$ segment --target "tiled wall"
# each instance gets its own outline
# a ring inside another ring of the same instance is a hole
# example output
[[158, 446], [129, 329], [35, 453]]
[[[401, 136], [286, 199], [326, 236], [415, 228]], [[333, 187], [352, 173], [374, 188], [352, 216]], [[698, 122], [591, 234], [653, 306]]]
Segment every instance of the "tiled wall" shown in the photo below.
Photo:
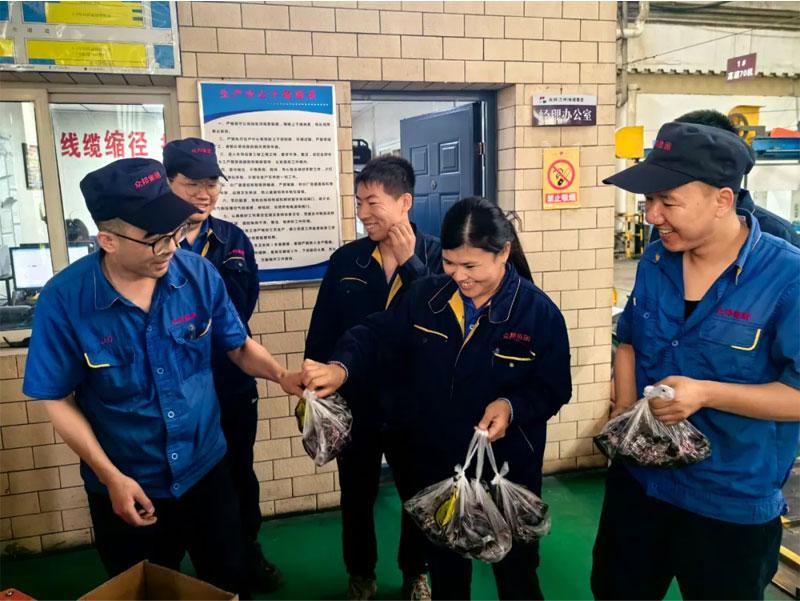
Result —
[[[609, 399], [614, 195], [599, 182], [614, 169], [615, 65], [615, 2], [298, 2], [291, 3], [178, 2], [184, 76], [177, 79], [181, 135], [200, 135], [196, 80], [221, 78], [335, 83], [338, 108], [343, 239], [355, 238], [350, 108], [352, 89], [428, 90], [498, 90], [498, 201], [502, 207], [517, 210], [524, 222], [521, 238], [537, 282], [564, 311], [572, 346], [573, 400], [550, 421], [544, 471], [550, 472], [603, 465], [605, 460], [593, 450], [591, 438], [604, 423]], [[0, 356], [0, 437], [0, 537], [3, 554], [22, 548], [34, 551], [91, 542], [91, 526], [75, 456], [54, 434], [41, 405], [20, 394], [25, 354]], [[261, 508], [264, 516], [336, 506], [340, 500], [335, 462], [317, 469], [302, 448], [292, 412], [294, 404], [276, 384], [261, 385], [255, 466], [261, 485]], [[301, 364], [305, 335], [316, 296], [316, 285], [263, 290], [250, 325], [254, 335], [283, 363], [296, 370]], [[581, 209], [542, 211], [542, 147], [580, 146]], [[599, 102], [597, 127], [532, 128], [531, 96], [542, 93], [596, 94]]]

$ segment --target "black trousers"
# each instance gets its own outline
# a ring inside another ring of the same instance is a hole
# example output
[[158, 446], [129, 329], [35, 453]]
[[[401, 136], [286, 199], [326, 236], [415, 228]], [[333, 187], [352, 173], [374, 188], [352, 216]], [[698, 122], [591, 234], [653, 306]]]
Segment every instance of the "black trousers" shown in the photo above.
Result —
[[[412, 460], [399, 432], [383, 430], [374, 421], [354, 419], [351, 440], [337, 459], [341, 492], [342, 536], [344, 563], [349, 574], [375, 579], [375, 568], [377, 560], [377, 546], [373, 510], [380, 483], [382, 455], [386, 454], [401, 500], [405, 501], [416, 493], [411, 467]], [[398, 567], [407, 577], [427, 572], [426, 552], [428, 545], [424, 535], [409, 516], [401, 510], [401, 533], [398, 554]]]
[[662, 599], [675, 576], [684, 599], [763, 599], [765, 589], [777, 570], [782, 529], [779, 517], [759, 525], [734, 524], [701, 516], [647, 496], [644, 489], [623, 466], [614, 464], [608, 471], [601, 519], [593, 553], [592, 590], [596, 599]]
[[[538, 579], [537, 570], [539, 563], [539, 542], [526, 544], [514, 541], [511, 550], [503, 560], [492, 565], [499, 599], [517, 600], [521, 599], [542, 600], [543, 596]], [[472, 574], [472, 560], [466, 559], [446, 548], [430, 545], [428, 556], [430, 565], [431, 586], [433, 599], [470, 599]]]
[[89, 507], [95, 532], [96, 545], [103, 563], [111, 577], [146, 559], [177, 571], [184, 554], [188, 551], [199, 578], [227, 591], [238, 593], [243, 598], [250, 598], [246, 583], [246, 569], [238, 500], [230, 491], [232, 486], [228, 464], [223, 459], [180, 498], [150, 498], [155, 507], [156, 523], [145, 527], [130, 526], [114, 513], [109, 495], [88, 492]]
[[259, 503], [260, 486], [253, 467], [254, 455], [253, 449], [257, 433], [258, 407], [257, 403], [258, 395], [257, 388], [234, 395], [224, 396], [224, 392], [218, 390], [221, 414], [221, 426], [227, 442], [227, 453], [226, 458], [230, 469], [234, 492], [239, 498], [240, 512], [244, 543], [247, 549], [251, 550], [257, 539], [262, 519]]

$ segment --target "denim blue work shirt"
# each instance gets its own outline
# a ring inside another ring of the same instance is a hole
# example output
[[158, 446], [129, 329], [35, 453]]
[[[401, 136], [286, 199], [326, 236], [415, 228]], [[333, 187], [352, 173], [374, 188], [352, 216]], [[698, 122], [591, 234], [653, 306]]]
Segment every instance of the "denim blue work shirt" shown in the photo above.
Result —
[[[682, 253], [667, 252], [660, 240], [649, 245], [640, 261], [633, 290], [618, 324], [618, 340], [633, 346], [635, 352], [637, 392], [641, 398], [644, 387], [672, 375], [737, 384], [760, 384], [779, 382], [800, 390], [800, 251], [784, 240], [762, 233], [758, 222], [750, 212], [738, 210], [751, 230], [734, 263], [714, 282], [691, 315], [684, 320], [684, 289]], [[649, 495], [706, 517], [741, 524], [764, 524], [787, 510], [781, 490], [788, 477], [800, 443], [800, 422], [783, 422], [757, 419], [704, 407], [688, 419], [711, 441], [712, 453], [707, 460], [677, 471], [627, 466]]]
[[[219, 423], [219, 408], [210, 367], [211, 349], [234, 350], [246, 342], [246, 332], [215, 268], [202, 257], [179, 249], [171, 260], [166, 274], [157, 281], [148, 314], [118, 293], [108, 282], [101, 269], [101, 251], [81, 259], [53, 277], [42, 290], [36, 308], [22, 392], [33, 398], [51, 400], [64, 398], [72, 393], [111, 462], [126, 475], [138, 481], [147, 495], [155, 498], [180, 497], [222, 459], [227, 448]], [[88, 490], [99, 493], [106, 490], [89, 467], [82, 462], [80, 471]]]

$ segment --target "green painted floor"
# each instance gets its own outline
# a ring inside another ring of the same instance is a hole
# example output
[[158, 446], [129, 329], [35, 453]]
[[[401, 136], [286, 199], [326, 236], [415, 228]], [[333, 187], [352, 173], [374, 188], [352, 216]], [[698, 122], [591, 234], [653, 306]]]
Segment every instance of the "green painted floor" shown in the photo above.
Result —
[[[591, 599], [589, 580], [591, 565], [591, 550], [595, 535], [603, 496], [603, 473], [598, 471], [563, 475], [545, 478], [543, 495], [550, 506], [553, 518], [553, 534], [542, 541], [539, 573], [543, 591], [547, 599]], [[281, 590], [263, 599], [343, 599], [347, 581], [340, 549], [340, 515], [337, 511], [264, 521], [259, 538], [270, 559], [285, 573], [286, 584]], [[0, 590], [14, 587], [37, 599], [75, 599], [104, 581], [106, 577], [97, 553], [91, 547], [26, 558], [2, 561], [0, 573]], [[379, 535], [378, 599], [396, 599], [402, 582], [395, 558], [399, 535], [400, 501], [393, 486], [383, 486], [377, 500], [375, 512]], [[475, 561], [472, 595], [473, 599], [498, 599], [490, 566]], [[767, 591], [767, 599], [791, 599], [771, 585]], [[674, 581], [666, 599], [681, 599], [677, 585]], [[184, 572], [193, 573], [188, 558], [183, 565]]]

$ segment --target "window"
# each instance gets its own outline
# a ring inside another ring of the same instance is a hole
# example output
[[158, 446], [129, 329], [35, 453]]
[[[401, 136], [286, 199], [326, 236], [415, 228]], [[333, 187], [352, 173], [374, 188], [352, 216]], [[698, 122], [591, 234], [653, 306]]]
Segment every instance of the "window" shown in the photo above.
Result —
[[117, 159], [143, 157], [161, 160], [163, 147], [166, 142], [163, 104], [95, 104], [60, 103], [49, 105], [55, 144], [62, 203], [68, 245], [72, 243], [91, 244], [94, 251], [97, 229], [86, 206], [79, 185], [85, 175]]
[[29, 335], [38, 293], [52, 275], [83, 256], [96, 250], [96, 227], [86, 207], [79, 185], [86, 174], [118, 158], [145, 157], [161, 160], [165, 141], [179, 137], [176, 96], [173, 90], [109, 86], [87, 86], [44, 84], [4, 84], [0, 93], [0, 345], [3, 336], [15, 342]]
[[49, 255], [49, 240], [43, 190], [34, 102], [30, 101], [0, 102], [0, 301], [7, 309], [0, 311], [0, 329], [11, 327], [29, 327], [33, 311], [25, 298], [33, 294], [33, 287], [28, 288], [32, 278], [52, 275], [52, 265]]

